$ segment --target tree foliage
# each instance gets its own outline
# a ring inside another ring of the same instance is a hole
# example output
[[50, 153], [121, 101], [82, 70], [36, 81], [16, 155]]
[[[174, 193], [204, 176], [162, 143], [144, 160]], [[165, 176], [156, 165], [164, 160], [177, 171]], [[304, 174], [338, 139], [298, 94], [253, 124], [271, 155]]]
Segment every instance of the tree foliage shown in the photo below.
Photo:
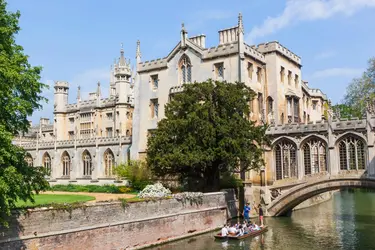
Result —
[[165, 107], [165, 118], [158, 123], [158, 128], [154, 131], [148, 141], [147, 161], [154, 174], [161, 177], [170, 176], [178, 176], [182, 180], [188, 180], [187, 188], [191, 190], [200, 190], [207, 191], [218, 190], [220, 185], [220, 173], [231, 172], [242, 173], [250, 169], [258, 169], [264, 165], [262, 145], [268, 144], [268, 139], [265, 133], [268, 126], [264, 125], [257, 126], [250, 118], [249, 102], [255, 97], [255, 93], [243, 83], [228, 83], [209, 80], [201, 83], [185, 84], [183, 92], [175, 94], [172, 99]]
[[12, 144], [12, 137], [18, 133], [27, 131], [29, 124], [27, 117], [31, 115], [35, 109], [40, 108], [40, 101], [44, 99], [41, 95], [42, 90], [45, 85], [40, 82], [41, 67], [32, 67], [28, 62], [28, 58], [23, 52], [23, 48], [15, 43], [15, 36], [20, 29], [18, 25], [18, 20], [20, 16], [20, 12], [12, 13], [7, 11], [5, 0], [0, 0], [0, 108], [1, 106], [0, 115], [0, 224], [7, 225], [6, 219], [10, 214], [11, 209], [15, 207], [15, 201], [20, 200], [26, 201], [29, 200], [33, 201], [33, 192], [38, 192], [47, 188], [49, 183], [44, 179], [45, 172], [42, 168], [36, 167], [29, 167], [25, 161], [25, 151], [19, 147]]
[[368, 66], [367, 70], [363, 73], [361, 77], [353, 79], [347, 88], [345, 97], [344, 98], [344, 103], [348, 108], [345, 110], [349, 111], [350, 116], [355, 117], [362, 117], [365, 111], [366, 105], [367, 100], [375, 101], [375, 58], [371, 58], [368, 62]]
[[349, 119], [355, 117], [361, 117], [353, 108], [345, 104], [338, 104], [333, 106], [332, 105], [332, 109], [335, 114], [340, 115], [338, 116], [342, 119], [343, 118]]
[[114, 173], [119, 177], [123, 177], [127, 179], [130, 183], [133, 189], [138, 190], [138, 191], [142, 190], [148, 185], [152, 183], [151, 178], [151, 174], [147, 166], [146, 162], [138, 160], [131, 160], [124, 164], [121, 164], [114, 168]]

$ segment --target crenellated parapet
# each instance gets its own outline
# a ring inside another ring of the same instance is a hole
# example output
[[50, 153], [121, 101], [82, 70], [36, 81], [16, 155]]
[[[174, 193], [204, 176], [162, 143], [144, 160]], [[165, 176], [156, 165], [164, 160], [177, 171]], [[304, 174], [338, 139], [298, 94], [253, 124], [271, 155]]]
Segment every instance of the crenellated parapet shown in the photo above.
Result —
[[301, 62], [301, 58], [282, 45], [278, 42], [276, 41], [272, 41], [274, 42], [263, 43], [258, 45], [257, 50], [265, 54], [275, 52], [277, 52], [282, 55], [289, 59], [297, 64], [297, 65], [302, 66]]

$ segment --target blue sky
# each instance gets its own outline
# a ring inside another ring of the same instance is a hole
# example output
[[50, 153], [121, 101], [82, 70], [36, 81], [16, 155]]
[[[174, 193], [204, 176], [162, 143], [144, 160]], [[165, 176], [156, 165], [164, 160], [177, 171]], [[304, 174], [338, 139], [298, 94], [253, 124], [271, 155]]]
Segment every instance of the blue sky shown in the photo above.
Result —
[[345, 88], [352, 78], [360, 76], [367, 66], [367, 60], [375, 55], [375, 34], [372, 27], [375, 22], [375, 0], [232, 0], [228, 2], [223, 0], [207, 1], [198, 0], [180, 1], [170, 0], [158, 1], [144, 0], [132, 1], [110, 0], [105, 1], [93, 0], [40, 0], [36, 1], [8, 0], [8, 9], [12, 11], [21, 10], [20, 26], [22, 30], [17, 36], [17, 42], [23, 46], [32, 64], [43, 66], [42, 81], [52, 86], [43, 93], [51, 101], [43, 106], [43, 110], [36, 111], [31, 119], [35, 123], [41, 117], [52, 117], [53, 105], [53, 80], [65, 80], [71, 83], [69, 100], [75, 102], [77, 86], [81, 85], [83, 98], [87, 98], [88, 92], [94, 91], [99, 80], [103, 87], [102, 92], [107, 94], [110, 65], [119, 55], [120, 44], [124, 43], [125, 56], [135, 63], [135, 51], [137, 38], [141, 41], [142, 61], [166, 56], [179, 40], [181, 23], [184, 22], [190, 36], [204, 33], [207, 37], [206, 46], [214, 46], [218, 44], [218, 30], [236, 25], [238, 12], [243, 13], [246, 40], [250, 44], [258, 44], [262, 42], [277, 40], [302, 58], [302, 79], [308, 81], [311, 87], [322, 89], [334, 103], [340, 102], [345, 92]]

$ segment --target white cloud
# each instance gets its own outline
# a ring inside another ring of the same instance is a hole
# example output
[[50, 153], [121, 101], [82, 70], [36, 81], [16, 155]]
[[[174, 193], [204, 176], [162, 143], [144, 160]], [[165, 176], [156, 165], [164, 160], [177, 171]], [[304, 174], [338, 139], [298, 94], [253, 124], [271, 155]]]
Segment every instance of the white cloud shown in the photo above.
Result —
[[336, 54], [336, 52], [334, 51], [329, 50], [331, 51], [324, 51], [314, 56], [316, 57], [313, 57], [317, 60], [319, 60], [331, 58], [335, 56]]
[[364, 71], [364, 69], [356, 68], [328, 68], [330, 69], [326, 69], [314, 72], [312, 76], [314, 78], [318, 78], [337, 77], [353, 77], [360, 76]]
[[350, 16], [363, 9], [375, 7], [375, 0], [288, 0], [283, 11], [279, 16], [273, 17], [269, 17], [259, 26], [254, 27], [247, 36], [247, 40], [251, 43], [257, 39], [273, 33], [288, 26], [299, 22], [308, 21], [328, 19], [329, 18], [336, 15], [341, 15]]

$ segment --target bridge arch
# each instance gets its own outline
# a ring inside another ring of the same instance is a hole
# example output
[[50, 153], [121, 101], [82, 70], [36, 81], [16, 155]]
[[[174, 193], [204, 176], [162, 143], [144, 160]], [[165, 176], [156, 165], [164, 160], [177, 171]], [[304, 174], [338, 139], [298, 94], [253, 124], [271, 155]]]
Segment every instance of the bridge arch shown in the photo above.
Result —
[[295, 207], [299, 204], [308, 199], [319, 194], [330, 191], [335, 190], [346, 187], [349, 188], [368, 188], [375, 189], [375, 179], [366, 178], [346, 177], [341, 178], [328, 178], [324, 180], [320, 180], [312, 183], [308, 183], [300, 185], [279, 196], [267, 206], [267, 212], [269, 216], [281, 216], [285, 215]]

